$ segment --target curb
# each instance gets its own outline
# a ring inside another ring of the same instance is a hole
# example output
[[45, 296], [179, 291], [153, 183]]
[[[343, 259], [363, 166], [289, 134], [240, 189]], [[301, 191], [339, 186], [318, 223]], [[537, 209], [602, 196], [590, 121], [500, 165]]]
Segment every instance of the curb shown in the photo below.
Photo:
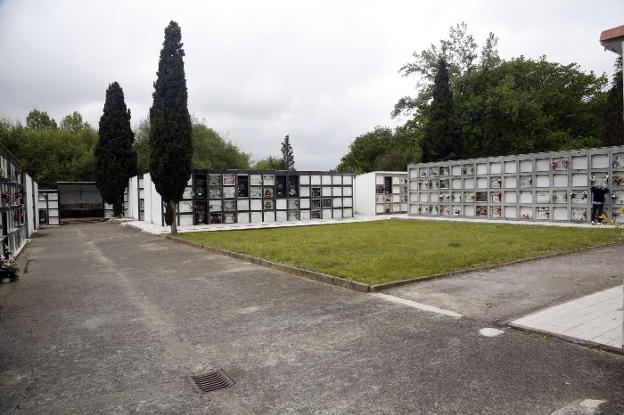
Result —
[[572, 254], [603, 248], [616, 245], [621, 245], [624, 243], [620, 241], [621, 242], [610, 242], [605, 244], [559, 252], [550, 254], [546, 254], [535, 257], [525, 258], [503, 263], [465, 269], [420, 277], [404, 280], [374, 285], [370, 285], [371, 291], [376, 292], [396, 287], [433, 279], [445, 278], [464, 274], [472, 272], [478, 272], [490, 270], [518, 264]]
[[223, 249], [203, 245], [198, 243], [185, 240], [165, 234], [164, 238], [185, 244], [209, 252], [223, 255], [246, 261], [258, 265], [294, 274], [305, 278], [362, 292], [367, 292], [371, 291], [371, 286], [366, 284], [318, 272], [311, 271], [304, 269], [288, 265], [276, 263], [265, 259], [238, 253]]
[[511, 323], [506, 323], [507, 326], [513, 329], [526, 333], [536, 335], [545, 336], [569, 343], [587, 347], [592, 349], [596, 349], [621, 355], [624, 355], [624, 348], [619, 348], [598, 343], [588, 340], [584, 340], [564, 335], [518, 325]]
[[404, 280], [380, 284], [370, 285], [347, 279], [283, 264], [273, 262], [265, 259], [218, 248], [208, 246], [178, 238], [170, 235], [159, 235], [160, 237], [188, 245], [209, 252], [228, 256], [270, 268], [294, 274], [306, 278], [350, 289], [361, 292], [378, 292], [392, 288], [401, 286], [435, 279], [451, 277], [473, 272], [485, 271], [527, 262], [545, 259], [597, 249], [615, 245], [621, 245], [623, 242], [611, 242], [601, 245], [542, 255], [537, 257], [526, 258], [504, 263], [465, 269]]

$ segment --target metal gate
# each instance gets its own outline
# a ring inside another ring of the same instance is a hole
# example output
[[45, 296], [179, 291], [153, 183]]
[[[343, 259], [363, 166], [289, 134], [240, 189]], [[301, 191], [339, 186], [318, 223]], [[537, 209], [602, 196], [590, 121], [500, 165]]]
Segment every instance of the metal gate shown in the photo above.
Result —
[[58, 187], [60, 215], [60, 219], [67, 218], [83, 218], [104, 217], [104, 205], [102, 197], [94, 182], [58, 182]]

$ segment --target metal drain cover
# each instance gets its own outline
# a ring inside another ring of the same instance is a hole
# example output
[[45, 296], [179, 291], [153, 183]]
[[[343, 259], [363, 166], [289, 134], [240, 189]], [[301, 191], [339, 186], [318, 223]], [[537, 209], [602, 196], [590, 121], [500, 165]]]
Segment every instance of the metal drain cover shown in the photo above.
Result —
[[234, 385], [236, 383], [221, 369], [217, 370], [217, 371], [202, 375], [190, 376], [191, 379], [196, 388], [201, 392], [208, 392], [216, 390], [221, 389]]

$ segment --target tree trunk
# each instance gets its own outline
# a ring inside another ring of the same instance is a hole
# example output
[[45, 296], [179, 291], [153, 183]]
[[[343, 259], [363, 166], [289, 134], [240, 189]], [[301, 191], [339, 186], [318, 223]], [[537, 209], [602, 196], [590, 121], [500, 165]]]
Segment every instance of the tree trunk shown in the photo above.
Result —
[[171, 213], [172, 213], [171, 228], [171, 234], [176, 236], [177, 232], [177, 221], [176, 206], [176, 202], [172, 200], [173, 201], [169, 201], [169, 205]]

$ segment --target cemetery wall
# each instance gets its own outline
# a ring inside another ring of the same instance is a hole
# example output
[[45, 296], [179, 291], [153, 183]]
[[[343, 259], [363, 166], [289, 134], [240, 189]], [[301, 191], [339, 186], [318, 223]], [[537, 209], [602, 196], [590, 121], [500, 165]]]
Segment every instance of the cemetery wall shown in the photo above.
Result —
[[598, 185], [607, 186], [611, 190], [605, 199], [604, 211], [608, 218], [620, 222], [624, 222], [624, 216], [619, 210], [624, 204], [624, 146], [609, 147], [558, 152], [549, 152], [486, 158], [415, 164], [408, 166], [408, 186], [409, 216], [448, 216], [506, 220], [552, 222], [589, 222], [591, 214], [591, 188]]

